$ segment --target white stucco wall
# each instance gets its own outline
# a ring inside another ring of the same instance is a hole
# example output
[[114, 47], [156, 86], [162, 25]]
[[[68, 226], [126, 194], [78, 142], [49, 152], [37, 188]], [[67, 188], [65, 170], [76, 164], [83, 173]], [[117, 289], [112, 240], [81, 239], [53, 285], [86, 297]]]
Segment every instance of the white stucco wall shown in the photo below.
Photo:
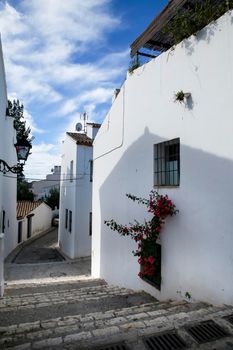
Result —
[[[66, 135], [66, 138], [63, 144], [63, 149], [61, 177], [62, 178], [60, 192], [60, 211], [59, 234], [59, 244], [63, 252], [69, 257], [73, 259], [79, 257], [91, 256], [91, 238], [89, 235], [89, 213], [91, 210], [92, 186], [92, 182], [90, 182], [90, 161], [92, 158], [92, 147], [77, 145], [75, 141], [70, 136]], [[69, 228], [65, 228], [65, 210], [72, 211], [72, 232], [69, 232]], [[70, 162], [73, 161], [73, 182], [70, 181]]]
[[[50, 229], [52, 220], [53, 212], [47, 204], [43, 203], [40, 205], [32, 211], [29, 215], [32, 215], [31, 220], [32, 225], [31, 228], [31, 237], [35, 236]], [[28, 239], [27, 234], [28, 220], [26, 216], [24, 219], [18, 221], [17, 223], [21, 221], [22, 223], [22, 240], [20, 243], [24, 242]], [[17, 240], [18, 238], [18, 232], [17, 234]], [[18, 226], [17, 229], [18, 231]]]
[[[2, 296], [4, 292], [4, 258], [13, 250], [17, 243], [16, 238], [16, 175], [4, 176], [4, 174], [0, 172], [0, 296]], [[1, 38], [0, 39], [0, 159], [6, 161], [10, 166], [15, 165], [17, 161], [16, 157], [16, 153], [14, 145], [15, 141], [15, 131], [13, 128], [13, 120], [6, 116], [7, 96], [5, 73], [2, 49]], [[4, 234], [2, 231], [3, 210], [5, 213], [5, 227]]]
[[96, 136], [99, 130], [99, 127], [95, 127], [95, 124], [91, 123], [87, 123], [86, 127], [87, 129], [87, 136], [91, 138], [92, 139], [94, 139]]
[[35, 235], [45, 231], [51, 228], [52, 214], [52, 210], [47, 204], [43, 203], [42, 204], [35, 209], [34, 209], [32, 213], [35, 214], [32, 219], [32, 235]]
[[59, 224], [59, 228], [58, 235], [59, 245], [62, 251], [68, 256], [72, 258], [74, 257], [74, 236], [65, 227], [65, 213], [66, 209], [71, 210], [73, 218], [75, 216], [73, 212], [75, 207], [76, 187], [76, 181], [70, 182], [70, 162], [73, 161], [73, 167], [76, 179], [77, 156], [76, 153], [76, 142], [72, 139], [66, 135], [65, 141], [63, 142], [61, 170], [60, 196], [60, 202], [59, 209], [60, 207]]
[[[4, 258], [17, 246], [16, 225], [16, 175], [7, 172], [6, 176], [2, 173], [0, 173], [0, 228], [2, 228], [2, 212], [5, 211], [5, 217]], [[14, 166], [17, 162], [16, 151], [14, 145], [16, 141], [15, 135], [15, 131], [13, 127], [13, 119], [9, 117], [6, 117], [7, 95], [5, 76], [3, 57], [2, 53], [1, 42], [0, 43], [0, 158], [7, 162], [8, 166]]]
[[[93, 220], [92, 261], [92, 277], [102, 277], [110, 283], [137, 289], [144, 289], [160, 299], [176, 298], [188, 291], [194, 299], [233, 304], [233, 249], [233, 188], [231, 184], [233, 171], [233, 142], [232, 138], [233, 122], [232, 116], [233, 104], [233, 13], [229, 12], [221, 18], [204, 29], [195, 37], [190, 38], [135, 71], [126, 80], [111, 108], [94, 142]], [[180, 211], [176, 217], [168, 219], [161, 234], [162, 256], [162, 277], [161, 292], [136, 277], [140, 267], [131, 252], [137, 247], [130, 239], [120, 236], [105, 226], [103, 221], [113, 218], [120, 223], [126, 223], [150, 217], [145, 207], [136, 204], [125, 197], [126, 193], [147, 197], [153, 186], [153, 144], [180, 137], [180, 186], [176, 188], [160, 188], [159, 192], [168, 194]], [[191, 99], [187, 105], [174, 102], [174, 94], [180, 90], [191, 93]]]
[[75, 233], [74, 245], [75, 249], [75, 257], [85, 257], [91, 255], [91, 237], [89, 234], [89, 214], [92, 210], [92, 182], [90, 182], [90, 161], [93, 157], [93, 148], [85, 146], [77, 146], [77, 169], [78, 173], [77, 188], [76, 204]]

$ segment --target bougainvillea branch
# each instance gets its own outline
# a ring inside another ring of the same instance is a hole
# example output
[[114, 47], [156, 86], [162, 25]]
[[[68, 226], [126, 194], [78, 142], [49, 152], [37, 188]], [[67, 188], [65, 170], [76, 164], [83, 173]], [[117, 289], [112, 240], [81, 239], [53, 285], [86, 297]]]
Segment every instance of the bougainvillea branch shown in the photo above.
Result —
[[103, 222], [114, 231], [116, 231], [122, 236], [130, 236], [138, 245], [137, 250], [132, 253], [138, 257], [138, 262], [142, 268], [138, 275], [141, 277], [152, 276], [155, 274], [156, 258], [154, 244], [157, 240], [164, 224], [166, 217], [175, 215], [178, 211], [173, 202], [169, 199], [167, 195], [161, 195], [157, 192], [152, 190], [149, 195], [149, 199], [142, 198], [129, 194], [125, 194], [128, 198], [141, 204], [146, 205], [147, 211], [153, 215], [152, 219], [141, 224], [135, 220], [134, 223], [130, 223], [126, 225], [119, 224], [113, 219]]

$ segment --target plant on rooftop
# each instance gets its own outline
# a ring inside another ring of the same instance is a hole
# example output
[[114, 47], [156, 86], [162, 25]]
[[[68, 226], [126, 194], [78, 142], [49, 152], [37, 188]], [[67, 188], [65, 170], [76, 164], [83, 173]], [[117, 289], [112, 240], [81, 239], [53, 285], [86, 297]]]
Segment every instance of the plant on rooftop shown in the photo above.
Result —
[[149, 195], [149, 199], [141, 198], [130, 194], [126, 194], [127, 197], [135, 202], [146, 205], [148, 212], [153, 215], [152, 219], [141, 224], [136, 220], [128, 225], [123, 225], [119, 224], [113, 219], [103, 222], [114, 231], [116, 231], [122, 236], [128, 236], [136, 242], [138, 246], [136, 251], [133, 251], [134, 256], [138, 256], [138, 262], [141, 267], [139, 274], [139, 277], [148, 279], [155, 283], [160, 285], [161, 276], [157, 274], [158, 270], [160, 267], [158, 261], [158, 251], [156, 248], [156, 242], [161, 232], [163, 226], [167, 217], [175, 215], [178, 211], [172, 201], [168, 197], [167, 195], [159, 195], [157, 191], [152, 190]]
[[226, 12], [230, 9], [233, 9], [233, 0], [222, 0], [221, 4], [216, 4], [214, 0], [203, 0], [194, 4], [190, 2], [186, 7], [179, 10], [177, 14], [172, 21], [167, 24], [164, 29], [163, 32], [168, 35], [175, 44], [179, 43], [183, 40], [189, 37], [193, 34], [195, 34], [211, 22], [216, 20]]
[[177, 102], [184, 103], [185, 101], [185, 97], [186, 99], [190, 97], [192, 95], [188, 92], [183, 92], [183, 90], [179, 90], [181, 91], [176, 92], [174, 97], [174, 101]]
[[183, 91], [182, 90], [178, 91], [175, 95], [175, 103], [177, 101], [181, 103], [184, 102], [185, 95]]

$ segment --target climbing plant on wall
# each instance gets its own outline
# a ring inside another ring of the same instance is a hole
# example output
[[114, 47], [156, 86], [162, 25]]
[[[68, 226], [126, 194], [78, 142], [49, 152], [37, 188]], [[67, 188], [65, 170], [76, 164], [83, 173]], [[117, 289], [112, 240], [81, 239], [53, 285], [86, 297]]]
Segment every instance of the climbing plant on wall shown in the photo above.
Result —
[[146, 221], [142, 224], [135, 220], [133, 224], [131, 222], [127, 225], [118, 224], [114, 219], [104, 221], [105, 224], [110, 227], [113, 231], [117, 231], [122, 236], [128, 236], [136, 242], [138, 246], [136, 251], [133, 251], [133, 254], [138, 257], [138, 262], [140, 265], [139, 277], [146, 278], [153, 278], [156, 274], [158, 267], [159, 250], [156, 247], [156, 242], [160, 234], [166, 218], [169, 216], [174, 216], [178, 211], [173, 202], [169, 199], [167, 195], [161, 195], [157, 192], [152, 190], [149, 195], [149, 199], [141, 198], [130, 194], [126, 194], [127, 197], [137, 203], [146, 205], [147, 211], [153, 215], [152, 220]]
[[215, 0], [203, 0], [201, 1], [197, 1], [194, 3], [188, 3], [186, 7], [179, 10], [176, 16], [174, 16], [173, 20], [168, 23], [165, 27], [163, 31], [166, 34], [171, 37], [172, 41], [176, 44], [196, 33], [207, 25], [211, 22], [214, 21], [224, 14], [228, 9], [233, 9], [233, 0], [223, 0], [217, 5]]

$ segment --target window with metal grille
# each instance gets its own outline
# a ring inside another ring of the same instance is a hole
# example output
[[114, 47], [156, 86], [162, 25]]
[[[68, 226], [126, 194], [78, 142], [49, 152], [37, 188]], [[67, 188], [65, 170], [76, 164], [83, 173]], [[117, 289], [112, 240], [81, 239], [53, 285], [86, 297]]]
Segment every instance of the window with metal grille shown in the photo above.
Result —
[[72, 232], [72, 211], [69, 211], [69, 232]]
[[[150, 241], [144, 241], [142, 245], [142, 254], [144, 254], [144, 249], [148, 252], [150, 252], [150, 255], [155, 257], [155, 261], [154, 265], [155, 269], [155, 272], [153, 276], [146, 276], [142, 277], [143, 280], [160, 290], [161, 286], [161, 245]], [[142, 265], [141, 267], [141, 273], [142, 271]]]
[[66, 209], [65, 212], [65, 227], [67, 230], [68, 226], [68, 209]]
[[180, 182], [180, 140], [181, 139], [177, 138], [172, 140], [160, 143], [154, 145], [154, 186], [179, 186]]

